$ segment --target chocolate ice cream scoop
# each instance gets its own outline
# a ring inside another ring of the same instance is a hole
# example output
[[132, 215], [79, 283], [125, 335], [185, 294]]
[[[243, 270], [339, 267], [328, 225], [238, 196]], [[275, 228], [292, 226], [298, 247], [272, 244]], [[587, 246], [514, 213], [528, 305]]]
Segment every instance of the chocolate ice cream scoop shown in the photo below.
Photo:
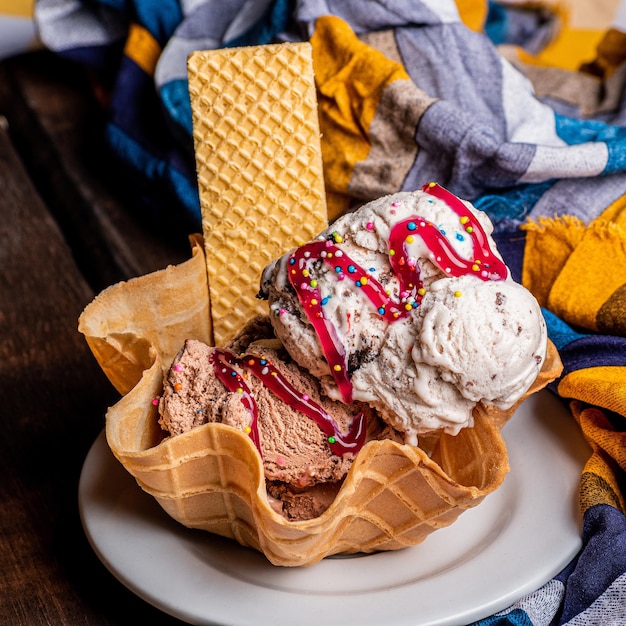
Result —
[[[272, 331], [266, 318], [258, 318], [227, 348], [210, 347], [200, 341], [188, 340], [177, 355], [166, 377], [159, 408], [161, 426], [172, 435], [178, 435], [207, 422], [220, 422], [248, 433], [261, 454], [269, 490], [275, 501], [284, 500], [289, 516], [301, 518], [308, 513], [295, 510], [297, 501], [318, 516], [322, 502], [330, 503], [351, 465], [355, 455], [363, 446], [368, 436], [368, 424], [371, 437], [377, 428], [382, 433], [384, 426], [378, 423], [373, 410], [359, 402], [348, 405], [328, 399], [320, 393], [319, 383], [291, 359], [276, 339], [266, 338]], [[325, 488], [310, 489], [322, 483]]]

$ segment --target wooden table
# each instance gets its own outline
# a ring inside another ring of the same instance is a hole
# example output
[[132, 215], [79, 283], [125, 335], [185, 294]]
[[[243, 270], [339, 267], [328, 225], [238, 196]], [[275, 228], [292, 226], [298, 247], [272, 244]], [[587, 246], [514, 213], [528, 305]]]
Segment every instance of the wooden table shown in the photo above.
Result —
[[180, 624], [133, 595], [107, 571], [90, 548], [80, 523], [77, 498], [79, 476], [87, 451], [103, 427], [105, 409], [119, 397], [100, 371], [77, 327], [77, 319], [84, 306], [106, 285], [182, 261], [189, 256], [188, 234], [170, 224], [155, 224], [146, 218], [129, 182], [105, 148], [102, 140], [103, 117], [81, 69], [41, 51], [0, 62], [0, 336], [0, 557], [0, 625], [45, 625]]

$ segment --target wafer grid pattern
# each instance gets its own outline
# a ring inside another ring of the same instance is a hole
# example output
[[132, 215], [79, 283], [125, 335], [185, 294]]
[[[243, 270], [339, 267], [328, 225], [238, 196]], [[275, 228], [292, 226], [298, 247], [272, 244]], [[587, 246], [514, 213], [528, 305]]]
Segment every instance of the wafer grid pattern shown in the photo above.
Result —
[[[156, 446], [150, 434], [155, 424], [152, 401], [162, 388], [162, 374], [156, 361], [133, 389], [108, 411], [107, 418], [107, 439], [116, 456], [141, 487], [155, 498], [169, 515], [184, 525], [229, 537], [261, 551], [275, 565], [292, 566], [312, 564], [331, 554], [393, 550], [420, 543], [432, 532], [453, 522], [464, 511], [478, 504], [501, 484], [508, 471], [508, 454], [499, 427], [514, 414], [516, 407], [503, 411], [487, 407], [475, 412], [475, 425], [454, 436], [442, 434], [430, 455], [419, 449], [386, 440], [369, 442], [359, 453], [336, 500], [327, 512], [312, 520], [291, 523], [270, 508], [266, 495], [262, 463], [250, 438], [244, 432], [219, 423], [204, 424], [180, 436], [168, 438]], [[537, 392], [560, 373], [562, 366], [555, 345], [550, 344], [541, 374], [526, 396]]]
[[196, 165], [203, 223], [215, 344], [221, 345], [233, 336], [251, 316], [266, 311], [266, 305], [257, 299], [260, 275], [265, 266], [294, 246], [313, 238], [327, 226], [327, 220], [316, 97], [310, 43], [297, 43], [197, 52], [192, 54], [188, 62], [189, 88], [192, 107]]
[[[461, 459], [480, 453], [489, 471], [469, 472], [470, 483], [460, 484], [416, 448], [398, 445], [390, 441], [371, 442], [361, 452], [348, 480], [353, 482], [339, 498], [337, 511], [303, 523], [290, 523], [279, 515], [269, 512], [265, 503], [262, 468], [253, 446], [245, 434], [220, 424], [208, 424], [196, 429], [195, 437], [172, 438], [161, 452], [162, 463], [156, 468], [141, 467], [128, 459], [126, 465], [144, 489], [155, 497], [168, 514], [187, 526], [205, 530], [235, 539], [241, 543], [262, 551], [276, 565], [307, 565], [331, 554], [394, 550], [420, 543], [431, 533], [454, 522], [463, 511], [476, 505], [500, 484], [506, 473], [506, 452], [499, 430], [480, 420], [476, 431], [467, 436], [451, 438], [447, 445], [459, 450]], [[179, 447], [185, 450], [185, 459], [181, 464]], [[468, 474], [464, 468], [455, 468], [463, 475]]]

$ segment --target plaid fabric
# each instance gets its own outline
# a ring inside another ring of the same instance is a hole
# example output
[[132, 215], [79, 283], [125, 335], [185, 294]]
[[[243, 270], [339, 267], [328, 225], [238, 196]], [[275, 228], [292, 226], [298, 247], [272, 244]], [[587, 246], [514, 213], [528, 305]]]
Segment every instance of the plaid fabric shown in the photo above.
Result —
[[[97, 70], [108, 98], [108, 140], [122, 162], [135, 174], [155, 215], [164, 210], [200, 228], [185, 61], [191, 50], [307, 39], [313, 44], [329, 210], [333, 217], [350, 206], [392, 191], [416, 189], [433, 179], [488, 213], [496, 225], [496, 237], [512, 271], [536, 296], [544, 310], [550, 336], [558, 348], [566, 370], [552, 387], [568, 404], [593, 451], [579, 481], [583, 525], [583, 550], [562, 573], [509, 609], [478, 624], [570, 625], [626, 623], [626, 144], [624, 86], [626, 78], [626, 11], [618, 1], [603, 3], [607, 23], [584, 28], [554, 3], [488, 3], [478, 0], [449, 1], [317, 0], [199, 0], [195, 2], [131, 0], [38, 0], [35, 19], [46, 46]], [[583, 58], [590, 49], [596, 58]]]

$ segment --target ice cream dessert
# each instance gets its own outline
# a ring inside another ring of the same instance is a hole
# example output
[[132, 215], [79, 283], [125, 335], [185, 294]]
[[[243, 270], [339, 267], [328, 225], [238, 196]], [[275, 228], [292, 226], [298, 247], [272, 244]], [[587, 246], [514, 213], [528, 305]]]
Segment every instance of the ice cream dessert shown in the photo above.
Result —
[[[499, 409], [514, 401], [516, 382], [500, 380], [500, 392], [491, 400], [483, 389], [494, 373], [489, 361], [498, 351], [480, 338], [501, 333], [499, 322], [515, 323], [509, 314], [516, 289], [493, 248], [487, 219], [462, 201], [437, 198], [438, 186], [418, 193], [420, 210], [430, 200], [442, 210], [413, 219], [414, 211], [395, 219], [382, 212], [342, 218], [320, 239], [298, 248], [264, 272], [263, 293], [269, 298], [272, 326], [291, 356], [266, 339], [235, 337], [261, 303], [254, 297], [264, 265], [324, 229], [327, 219], [309, 43], [194, 52], [190, 57], [189, 79], [204, 236], [187, 262], [107, 288], [83, 311], [79, 325], [101, 367], [123, 397], [106, 412], [106, 438], [111, 451], [142, 488], [178, 523], [225, 537], [262, 552], [273, 565], [285, 566], [311, 565], [330, 555], [395, 550], [419, 544], [433, 532], [454, 522], [463, 511], [475, 506], [501, 485], [510, 467], [501, 428], [517, 408]], [[544, 362], [529, 367], [540, 374], [519, 401], [554, 380], [562, 366], [552, 343], [545, 358], [523, 332], [536, 323], [533, 304], [515, 327], [523, 331], [503, 334], [501, 348], [523, 379], [525, 359], [535, 354]], [[378, 413], [403, 432], [400, 439], [371, 437], [371, 419], [363, 447], [333, 450], [337, 441], [348, 443], [363, 429], [356, 406], [362, 398]], [[288, 435], [281, 432], [291, 408], [271, 413], [282, 401], [275, 385], [264, 385], [276, 368], [277, 382], [291, 381], [296, 391]], [[307, 395], [330, 416], [338, 428], [329, 432], [302, 410]], [[292, 519], [308, 494], [326, 489], [330, 485], [331, 495], [320, 508], [310, 508], [305, 519]], [[306, 463], [329, 479], [315, 483]], [[471, 296], [477, 283], [486, 286], [485, 296]], [[206, 419], [210, 399], [215, 397], [216, 414]], [[295, 265], [294, 283], [286, 273], [291, 258]], [[320, 379], [300, 389], [300, 371], [304, 379]], [[300, 438], [314, 441], [300, 454]], [[477, 365], [463, 363], [474, 350]], [[353, 269], [362, 275], [348, 288]], [[283, 449], [299, 441], [288, 456]], [[259, 429], [253, 429], [255, 406]], [[271, 127], [259, 122], [267, 114]], [[341, 298], [351, 307], [341, 311]]]
[[395, 194], [373, 202], [342, 218], [315, 240], [288, 252], [263, 271], [261, 294], [269, 299], [270, 317], [257, 316], [225, 347], [209, 346], [199, 341], [187, 340], [166, 375], [159, 408], [161, 426], [173, 438], [208, 423], [221, 423], [248, 434], [262, 460], [267, 498], [273, 509], [289, 520], [310, 520], [323, 514], [333, 502], [358, 454], [369, 440], [388, 439], [418, 447], [430, 457], [438, 458], [438, 438], [443, 432], [453, 437], [474, 424], [477, 405], [488, 418], [486, 408], [509, 409], [526, 393], [544, 365], [547, 345], [545, 326], [537, 301], [525, 288], [513, 281], [491, 238], [491, 223], [486, 216], [437, 185], [431, 184], [416, 192]]
[[393, 194], [367, 204], [336, 221], [315, 240], [289, 252], [264, 269], [260, 295], [269, 300], [270, 317], [277, 336], [298, 363], [320, 379], [325, 394], [347, 403], [357, 400], [374, 406], [388, 423], [405, 434], [405, 441], [416, 446], [420, 435], [437, 430], [453, 434], [473, 424], [472, 410], [480, 403], [507, 410], [525, 394], [543, 366], [548, 336], [538, 302], [525, 288], [513, 281], [491, 238], [492, 226], [488, 217], [435, 183], [428, 183], [419, 191]]
[[263, 460], [268, 498], [274, 509], [288, 519], [309, 519], [321, 515], [333, 501], [356, 455], [368, 440], [386, 438], [400, 440], [399, 435], [381, 421], [372, 409], [360, 402], [344, 404], [321, 395], [318, 381], [294, 362], [275, 338], [267, 317], [259, 316], [250, 321], [226, 348], [211, 347], [199, 340], [187, 340], [165, 376], [164, 389], [159, 404], [159, 424], [173, 437], [205, 423], [221, 423], [248, 433]]
[[[276, 566], [310, 565], [330, 555], [400, 549], [420, 543], [433, 532], [454, 522], [462, 512], [475, 506], [501, 485], [508, 471], [507, 449], [500, 429], [517, 407], [505, 410], [479, 403], [472, 412], [473, 425], [452, 435], [441, 429], [436, 436], [419, 435], [419, 447], [388, 438], [368, 438], [358, 453], [334, 454], [329, 447], [322, 459], [329, 481], [304, 488], [267, 477], [266, 460], [280, 471], [276, 448], [263, 449], [263, 427], [261, 423], [261, 453], [247, 428], [252, 421], [243, 384], [232, 392], [223, 382], [217, 396], [231, 398], [218, 404], [222, 416], [227, 403], [233, 410], [229, 424], [218, 421], [194, 422], [198, 409], [205, 410], [204, 391], [192, 392], [194, 381], [200, 382], [211, 362], [211, 354], [234, 379], [241, 378], [262, 406], [265, 390], [257, 394], [265, 365], [255, 359], [270, 356], [269, 362], [287, 378], [281, 360], [291, 363], [286, 354], [274, 362], [275, 340], [244, 339], [212, 349], [208, 310], [209, 299], [204, 253], [199, 243], [187, 262], [107, 288], [82, 313], [80, 326], [101, 366], [124, 396], [106, 412], [106, 438], [112, 452], [145, 492], [152, 495], [166, 513], [184, 526], [224, 536], [260, 551]], [[167, 435], [158, 421], [168, 419], [158, 410], [162, 400], [180, 383], [181, 402], [188, 405], [190, 419], [178, 434]], [[321, 450], [320, 438], [331, 436], [301, 412], [288, 436], [276, 436], [278, 444], [291, 443], [309, 430]], [[551, 343], [540, 374], [525, 395], [533, 394], [559, 375], [562, 365]], [[359, 424], [352, 407], [341, 401], [331, 404], [345, 413], [333, 419], [342, 425], [341, 434], [352, 432], [349, 424]], [[309, 508], [308, 519], [291, 519], [307, 507], [306, 497], [322, 502], [321, 492], [329, 489], [320, 508]], [[322, 402], [323, 389], [313, 386], [298, 391], [316, 399], [330, 413], [330, 400]], [[339, 483], [328, 469], [334, 464], [349, 470]], [[203, 375], [193, 373], [194, 361], [203, 360]], [[241, 360], [246, 353], [255, 355], [253, 364]], [[208, 371], [214, 389], [219, 374]], [[278, 406], [281, 398], [273, 398], [266, 406]], [[298, 466], [297, 453], [288, 462]], [[280, 417], [268, 423], [280, 426]]]

